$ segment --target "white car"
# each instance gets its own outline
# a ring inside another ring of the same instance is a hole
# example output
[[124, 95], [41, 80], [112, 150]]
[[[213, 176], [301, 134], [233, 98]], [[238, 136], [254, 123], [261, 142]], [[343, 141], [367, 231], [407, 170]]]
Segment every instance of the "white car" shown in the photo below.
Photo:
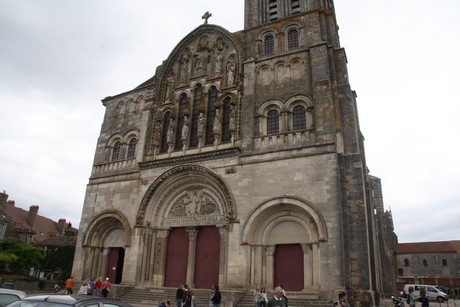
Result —
[[414, 294], [417, 299], [420, 295], [420, 289], [425, 287], [426, 291], [426, 296], [427, 296], [429, 300], [435, 300], [439, 302], [443, 302], [447, 300], [448, 300], [448, 295], [433, 285], [415, 284], [406, 284], [404, 287], [404, 295], [406, 298], [409, 293], [409, 287], [413, 287], [414, 289]]
[[0, 307], [4, 307], [16, 301], [25, 297], [27, 294], [23, 291], [11, 289], [0, 288]]

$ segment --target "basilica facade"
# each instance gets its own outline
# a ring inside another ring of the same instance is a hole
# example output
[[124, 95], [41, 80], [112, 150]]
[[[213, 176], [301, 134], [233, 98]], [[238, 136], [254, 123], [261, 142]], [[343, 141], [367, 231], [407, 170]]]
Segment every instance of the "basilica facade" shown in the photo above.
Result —
[[251, 289], [261, 284], [270, 289], [281, 283], [288, 292], [315, 293], [320, 297], [333, 297], [340, 288], [349, 291], [353, 299], [370, 302], [374, 295], [394, 289], [394, 275], [381, 267], [391, 262], [392, 250], [389, 242], [379, 179], [368, 174], [358, 117], [356, 95], [349, 83], [345, 51], [340, 45], [333, 0], [245, 0], [245, 29], [232, 33], [220, 26], [208, 23], [209, 13], [202, 17], [206, 20], [180, 41], [150, 79], [130, 91], [104, 98], [102, 102], [106, 109], [85, 198], [73, 269], [74, 278], [83, 281], [95, 276], [109, 276], [115, 284], [151, 288], [176, 287], [184, 283], [194, 288], [208, 289], [218, 283], [222, 289]]

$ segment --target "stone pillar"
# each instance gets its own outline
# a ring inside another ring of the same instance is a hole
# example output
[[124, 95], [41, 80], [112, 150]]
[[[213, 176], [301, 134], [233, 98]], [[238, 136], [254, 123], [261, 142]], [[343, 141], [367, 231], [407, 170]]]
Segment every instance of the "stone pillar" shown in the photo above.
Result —
[[308, 291], [307, 290], [312, 288], [313, 284], [313, 272], [312, 255], [311, 246], [305, 244], [301, 246], [304, 254], [304, 291]]
[[101, 266], [100, 271], [103, 278], [107, 277], [108, 255], [109, 257], [109, 248], [104, 248], [102, 252], [101, 259]]
[[149, 264], [147, 273], [148, 275], [148, 279], [146, 279], [150, 282], [152, 282], [154, 273], [154, 268], [156, 248], [155, 248], [157, 240], [156, 236], [153, 233], [150, 238], [151, 242], [150, 243], [150, 253]]
[[220, 241], [219, 264], [219, 285], [225, 287], [226, 285], [225, 280], [226, 282], [226, 274], [227, 270], [226, 270], [228, 262], [227, 260], [228, 250], [228, 230], [227, 226], [219, 227]]
[[312, 255], [313, 283], [313, 288], [315, 289], [319, 289], [320, 287], [320, 252], [319, 243], [314, 243], [316, 244], [312, 244], [311, 249], [312, 247]]
[[164, 283], [165, 265], [166, 260], [167, 238], [169, 234], [169, 230], [162, 230], [157, 233], [155, 248], [155, 258], [153, 273], [153, 286], [158, 288], [163, 287]]
[[275, 246], [270, 246], [266, 248], [266, 256], [267, 260], [265, 268], [266, 272], [267, 279], [265, 280], [267, 281], [266, 288], [269, 289], [274, 289], [274, 278], [273, 280], [274, 272], [274, 260]]
[[188, 261], [187, 267], [187, 271], [186, 282], [190, 288], [194, 288], [194, 277], [195, 269], [196, 247], [196, 240], [198, 231], [196, 228], [190, 227], [192, 228], [187, 228], [187, 232], [189, 237]]

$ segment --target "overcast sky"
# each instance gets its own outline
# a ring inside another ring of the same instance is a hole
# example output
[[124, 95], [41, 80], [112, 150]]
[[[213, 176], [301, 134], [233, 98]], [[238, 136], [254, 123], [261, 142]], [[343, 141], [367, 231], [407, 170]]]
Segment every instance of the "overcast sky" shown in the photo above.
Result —
[[[244, 1], [206, 0], [153, 1], [148, 0], [0, 0], [0, 190], [5, 190], [17, 206], [27, 210], [32, 205], [40, 205], [39, 214], [57, 220], [62, 217], [78, 227], [86, 188], [91, 171], [97, 141], [105, 110], [100, 100], [132, 89], [153, 75], [157, 66], [162, 63], [180, 40], [202, 23], [201, 17], [206, 10], [213, 14], [209, 22], [223, 27], [232, 32], [242, 30]], [[381, 178], [385, 208], [392, 211], [398, 242], [460, 240], [460, 169], [458, 165], [460, 121], [460, 0], [409, 0], [401, 1], [367, 0], [336, 0], [335, 4], [342, 47], [346, 50], [350, 83], [357, 93], [361, 130], [364, 135], [367, 163], [372, 175]]]

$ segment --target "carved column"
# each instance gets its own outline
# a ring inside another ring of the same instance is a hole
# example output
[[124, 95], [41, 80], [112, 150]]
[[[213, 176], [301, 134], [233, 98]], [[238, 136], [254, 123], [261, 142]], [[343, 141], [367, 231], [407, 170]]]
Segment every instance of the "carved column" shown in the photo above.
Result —
[[107, 271], [109, 252], [109, 248], [103, 248], [101, 258], [101, 269], [100, 269], [101, 274], [104, 278], [107, 277], [108, 271]]
[[227, 270], [225, 269], [229, 266], [227, 266], [228, 244], [228, 226], [224, 226], [219, 228], [220, 240], [219, 264], [219, 285], [226, 287], [226, 276]]
[[311, 249], [312, 247], [312, 256], [313, 284], [313, 288], [315, 289], [319, 289], [320, 285], [320, 272], [319, 267], [320, 269], [320, 252], [319, 243], [314, 243], [316, 244], [312, 244]]
[[188, 234], [189, 238], [188, 260], [186, 282], [190, 288], [194, 288], [194, 281], [196, 250], [196, 241], [198, 230], [198, 229], [191, 227], [186, 230]]
[[303, 290], [305, 291], [312, 288], [313, 282], [313, 272], [312, 257], [312, 253], [311, 246], [309, 245], [303, 244], [305, 245], [302, 245], [303, 254], [304, 268], [304, 285]]
[[167, 238], [169, 234], [169, 230], [162, 230], [157, 233], [157, 237], [155, 247], [155, 252], [154, 259], [155, 259], [153, 272], [153, 287], [163, 287], [164, 283], [164, 279], [165, 267], [166, 258]]
[[274, 289], [274, 278], [273, 280], [274, 274], [274, 260], [275, 246], [268, 246], [266, 249], [266, 259], [267, 259], [265, 268], [266, 270], [267, 281], [266, 288], [269, 289]]

